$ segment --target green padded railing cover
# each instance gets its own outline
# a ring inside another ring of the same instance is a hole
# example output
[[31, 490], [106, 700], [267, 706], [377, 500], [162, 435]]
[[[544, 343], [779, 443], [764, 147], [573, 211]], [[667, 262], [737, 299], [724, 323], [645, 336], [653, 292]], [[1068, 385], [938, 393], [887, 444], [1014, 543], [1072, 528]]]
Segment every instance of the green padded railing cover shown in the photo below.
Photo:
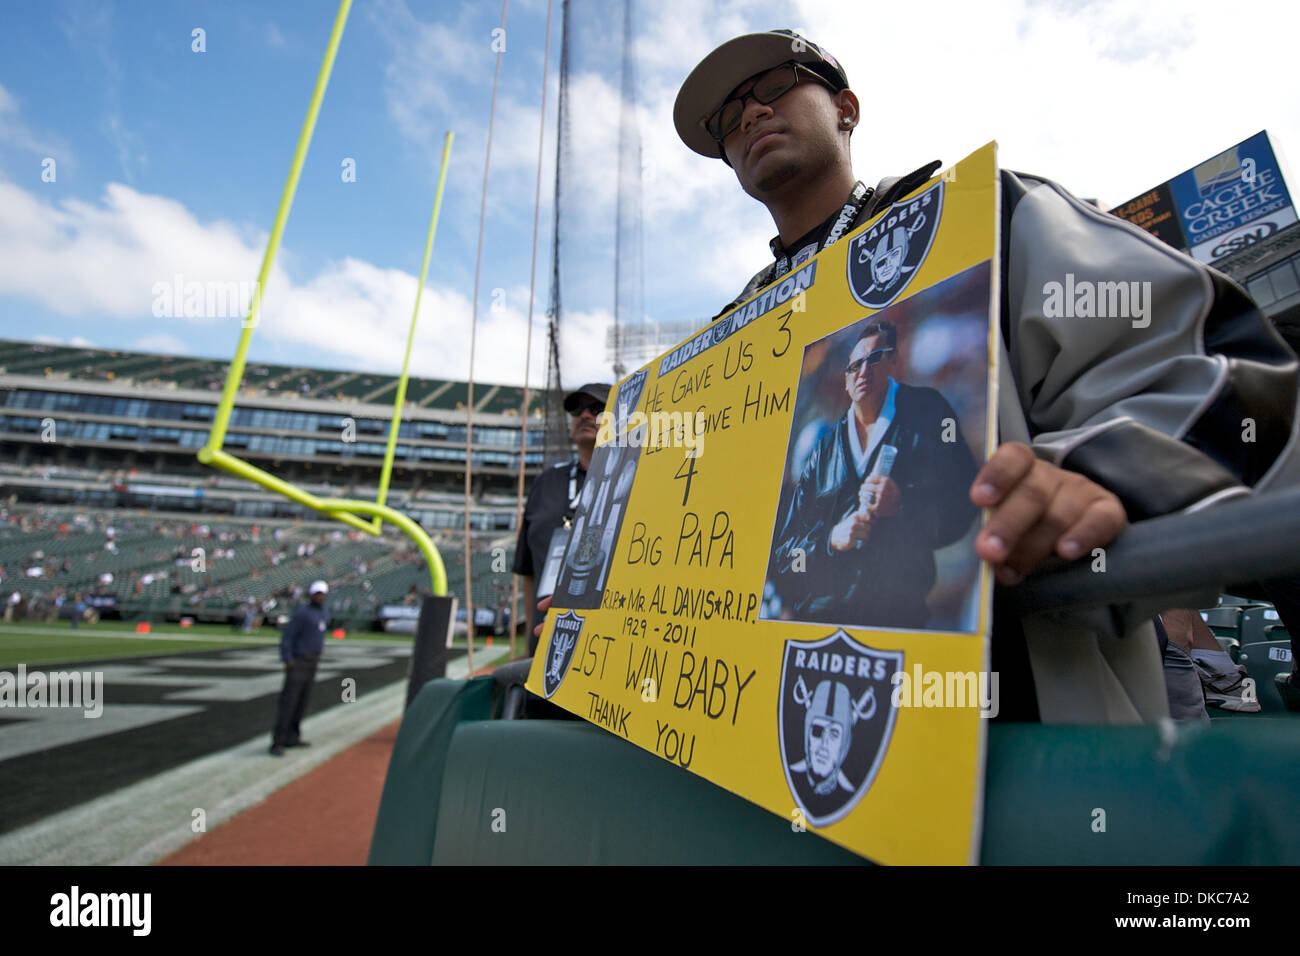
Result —
[[[1076, 727], [1009, 724], [990, 727], [986, 783], [986, 810], [981, 862], [991, 864], [1243, 865], [1300, 864], [1300, 719], [1256, 714], [1213, 720], [1207, 725], [1179, 725], [1175, 742], [1162, 744], [1158, 727]], [[1095, 809], [1105, 810], [1106, 832], [1092, 831]]]
[[403, 718], [388, 769], [367, 863], [397, 865], [428, 865], [432, 857], [446, 753], [454, 732], [461, 721], [485, 721], [489, 717], [492, 700], [492, 683], [490, 677], [470, 681], [434, 680], [427, 683], [411, 703]]
[[[555, 864], [853, 864], [862, 860], [808, 832], [795, 833], [788, 822], [586, 722], [539, 721], [484, 722], [458, 728], [448, 753], [433, 862], [467, 864], [548, 863]], [[504, 810], [505, 832], [493, 831], [494, 810]]]
[[[386, 783], [370, 863], [845, 864], [864, 861], [811, 833], [797, 833], [783, 820], [590, 724], [564, 721], [486, 721], [491, 679], [432, 681], [414, 701], [403, 722]], [[1300, 720], [1252, 716], [1181, 728], [1168, 740], [1154, 727], [1071, 727], [1012, 724], [990, 726], [982, 862], [988, 864], [1300, 864], [1300, 831], [1294, 820], [1300, 801]]]

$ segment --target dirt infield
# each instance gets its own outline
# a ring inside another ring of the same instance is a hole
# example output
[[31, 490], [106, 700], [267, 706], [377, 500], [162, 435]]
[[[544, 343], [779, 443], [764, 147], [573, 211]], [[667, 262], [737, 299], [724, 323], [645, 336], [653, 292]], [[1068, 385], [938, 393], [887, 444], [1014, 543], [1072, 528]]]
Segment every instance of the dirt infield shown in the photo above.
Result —
[[386, 773], [400, 722], [396, 721], [272, 794], [267, 799], [160, 861], [158, 865], [365, 865]]

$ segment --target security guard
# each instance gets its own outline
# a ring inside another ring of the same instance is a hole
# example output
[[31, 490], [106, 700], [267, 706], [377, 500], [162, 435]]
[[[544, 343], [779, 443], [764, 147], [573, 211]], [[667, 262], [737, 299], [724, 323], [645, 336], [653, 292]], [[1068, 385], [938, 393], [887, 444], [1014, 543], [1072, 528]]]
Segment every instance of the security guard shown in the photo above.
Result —
[[310, 746], [301, 738], [300, 723], [305, 712], [330, 621], [325, 602], [329, 589], [325, 580], [315, 580], [308, 588], [309, 601], [297, 610], [281, 634], [280, 655], [285, 665], [285, 677], [279, 699], [270, 755], [283, 756], [286, 747]]
[[523, 578], [527, 627], [530, 655], [536, 651], [537, 639], [533, 632], [536, 621], [536, 591], [555, 532], [570, 528], [595, 447], [600, 416], [608, 399], [610, 384], [589, 383], [567, 394], [563, 403], [565, 411], [571, 416], [570, 437], [577, 449], [576, 457], [546, 469], [535, 480], [527, 500], [518, 539], [513, 572]]

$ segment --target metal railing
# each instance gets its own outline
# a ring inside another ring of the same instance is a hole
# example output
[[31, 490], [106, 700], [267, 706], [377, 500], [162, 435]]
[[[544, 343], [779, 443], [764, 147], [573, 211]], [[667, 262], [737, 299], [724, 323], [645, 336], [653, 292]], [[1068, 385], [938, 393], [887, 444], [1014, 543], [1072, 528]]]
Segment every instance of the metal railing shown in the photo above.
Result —
[[1095, 559], [1089, 556], [1068, 564], [1055, 564], [1031, 576], [1014, 590], [1014, 600], [1023, 613], [1072, 611], [1114, 605], [1127, 605], [1154, 613], [1173, 606], [1212, 606], [1217, 595], [1236, 583], [1275, 579], [1300, 575], [1300, 488], [1236, 500], [1202, 511], [1158, 517], [1130, 525], [1104, 552], [1104, 571], [1093, 570]]

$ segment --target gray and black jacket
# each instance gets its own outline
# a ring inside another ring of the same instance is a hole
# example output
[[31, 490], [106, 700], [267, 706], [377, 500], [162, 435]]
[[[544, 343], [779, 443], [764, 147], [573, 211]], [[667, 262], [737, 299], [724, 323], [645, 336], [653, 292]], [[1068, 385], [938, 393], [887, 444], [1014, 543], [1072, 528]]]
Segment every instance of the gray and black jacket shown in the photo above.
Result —
[[[1124, 220], [1105, 214], [1046, 179], [1004, 170], [1001, 174], [1001, 333], [1005, 349], [1003, 374], [1010, 374], [1032, 446], [1039, 457], [1086, 476], [1119, 496], [1132, 520], [1205, 507], [1230, 498], [1300, 483], [1296, 409], [1300, 363], [1241, 286]], [[1048, 284], [1138, 283], [1149, 310], [1143, 319], [1046, 317]], [[940, 166], [935, 161], [903, 177], [882, 180], [850, 229], [855, 228], [928, 180]], [[776, 263], [756, 274], [720, 316], [773, 281]], [[1004, 430], [1011, 408], [999, 408]], [[1003, 405], [1012, 391], [1002, 388]]]

